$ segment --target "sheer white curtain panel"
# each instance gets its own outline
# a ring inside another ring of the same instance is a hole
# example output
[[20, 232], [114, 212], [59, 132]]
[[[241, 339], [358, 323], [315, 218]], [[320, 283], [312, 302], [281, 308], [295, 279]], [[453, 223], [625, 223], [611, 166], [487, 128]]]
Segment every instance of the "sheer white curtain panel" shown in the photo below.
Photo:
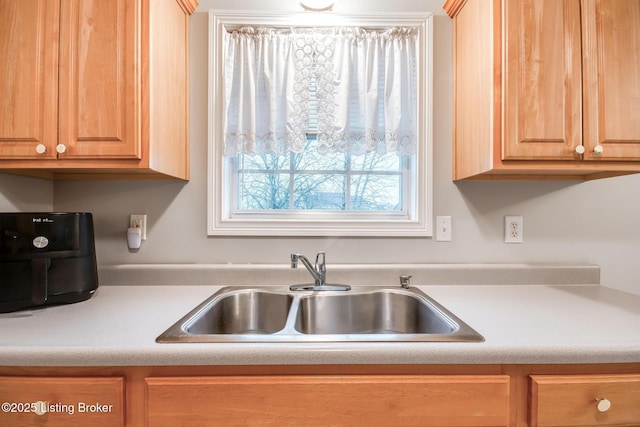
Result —
[[307, 143], [307, 133], [316, 133], [318, 153], [348, 152], [356, 155], [375, 151], [383, 153], [411, 154], [415, 151], [417, 95], [416, 78], [417, 30], [412, 28], [392, 28], [384, 30], [372, 30], [355, 27], [331, 28], [243, 28], [227, 34], [225, 56], [225, 155], [303, 152]]

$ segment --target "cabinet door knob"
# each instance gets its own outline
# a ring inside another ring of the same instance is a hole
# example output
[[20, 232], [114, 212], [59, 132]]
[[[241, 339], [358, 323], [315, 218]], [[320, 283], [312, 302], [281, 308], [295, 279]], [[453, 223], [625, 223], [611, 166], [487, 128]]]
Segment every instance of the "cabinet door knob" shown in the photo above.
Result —
[[611, 405], [611, 403], [608, 399], [604, 398], [600, 399], [598, 399], [597, 408], [599, 412], [606, 412], [610, 409]]
[[45, 145], [43, 144], [38, 144], [36, 147], [36, 153], [39, 154], [43, 154], [45, 153], [47, 149]]
[[67, 149], [65, 145], [63, 144], [58, 144], [56, 147], [56, 151], [60, 154], [61, 154], [65, 153]]
[[601, 145], [596, 145], [593, 150], [594, 154], [599, 155], [601, 155], [603, 153], [604, 149]]
[[583, 145], [578, 145], [577, 147], [576, 145], [575, 152], [580, 155], [581, 155], [585, 153], [585, 149]]

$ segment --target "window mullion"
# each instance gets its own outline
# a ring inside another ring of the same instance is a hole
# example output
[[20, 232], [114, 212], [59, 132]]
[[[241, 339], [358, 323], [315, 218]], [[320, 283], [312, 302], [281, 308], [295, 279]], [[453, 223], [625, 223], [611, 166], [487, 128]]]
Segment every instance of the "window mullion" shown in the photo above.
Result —
[[352, 177], [351, 170], [352, 172], [351, 159], [351, 154], [345, 154], [346, 160], [346, 169], [345, 186], [346, 184], [345, 195], [346, 199], [345, 204], [345, 211], [351, 211], [351, 183]]
[[295, 168], [296, 168], [295, 161], [295, 153], [291, 152], [293, 153], [289, 153], [289, 205], [289, 209], [294, 210], [294, 203], [295, 199], [294, 190]]

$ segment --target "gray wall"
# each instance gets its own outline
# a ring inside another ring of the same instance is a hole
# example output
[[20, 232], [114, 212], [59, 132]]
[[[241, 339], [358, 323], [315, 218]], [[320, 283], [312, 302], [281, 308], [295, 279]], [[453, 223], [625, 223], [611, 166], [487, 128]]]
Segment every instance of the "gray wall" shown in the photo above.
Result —
[[0, 173], [0, 212], [8, 212], [49, 211], [53, 210], [53, 193], [54, 183], [48, 180]]
[[[294, 238], [206, 237], [207, 84], [207, 54], [208, 8], [265, 8], [264, 0], [202, 0], [191, 21], [191, 179], [189, 183], [164, 181], [94, 181], [56, 182], [51, 193], [46, 182], [0, 175], [0, 209], [27, 210], [49, 194], [53, 194], [53, 209], [61, 211], [90, 211], [94, 213], [97, 232], [98, 259], [101, 264], [162, 263], [288, 263], [289, 253], [295, 251], [312, 254], [319, 250], [326, 250], [328, 263], [349, 263], [584, 263], [601, 265], [601, 284], [640, 294], [640, 175], [614, 178], [582, 183], [560, 182], [469, 182], [455, 183], [451, 182], [452, 98], [452, 24], [441, 8], [443, 1], [397, 0], [392, 3], [405, 11], [419, 10], [436, 12], [434, 24], [434, 215], [451, 215], [453, 219], [453, 242], [438, 242], [424, 238]], [[149, 222], [148, 239], [138, 252], [129, 252], [125, 237], [129, 213], [147, 213]], [[524, 243], [519, 245], [503, 244], [503, 215], [524, 215]], [[357, 0], [342, 0], [339, 9], [354, 12], [361, 3]], [[366, 11], [385, 10], [391, 2], [366, 2]], [[296, 9], [296, 1], [290, 0], [288, 8]]]

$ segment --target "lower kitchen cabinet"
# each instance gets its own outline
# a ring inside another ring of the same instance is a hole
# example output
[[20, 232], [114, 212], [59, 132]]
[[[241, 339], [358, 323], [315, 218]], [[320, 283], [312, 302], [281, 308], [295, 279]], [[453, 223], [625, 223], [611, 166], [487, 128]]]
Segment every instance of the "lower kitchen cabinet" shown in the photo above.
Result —
[[0, 400], [2, 407], [0, 414], [0, 426], [76, 426], [109, 427], [124, 426], [125, 419], [124, 396], [124, 385], [125, 381], [123, 377], [62, 377], [14, 376], [1, 376], [0, 381]]
[[295, 376], [278, 375], [274, 376], [170, 377], [146, 378], [148, 426], [210, 425], [241, 426], [245, 425], [268, 426], [379, 426], [399, 425], [404, 426], [507, 426], [509, 422], [509, 377], [504, 375], [368, 375], [317, 376], [313, 375]]
[[[0, 413], [0, 426], [164, 426], [393, 426], [596, 426], [640, 426], [640, 363], [619, 364], [451, 365], [313, 365], [58, 367], [22, 367], [0, 366], [0, 403], [8, 403]], [[47, 402], [49, 411], [40, 415], [24, 409], [37, 402]], [[73, 415], [60, 406], [51, 405], [73, 405]]]
[[640, 375], [532, 375], [531, 380], [531, 392], [530, 417], [532, 426], [585, 426], [640, 425]]

